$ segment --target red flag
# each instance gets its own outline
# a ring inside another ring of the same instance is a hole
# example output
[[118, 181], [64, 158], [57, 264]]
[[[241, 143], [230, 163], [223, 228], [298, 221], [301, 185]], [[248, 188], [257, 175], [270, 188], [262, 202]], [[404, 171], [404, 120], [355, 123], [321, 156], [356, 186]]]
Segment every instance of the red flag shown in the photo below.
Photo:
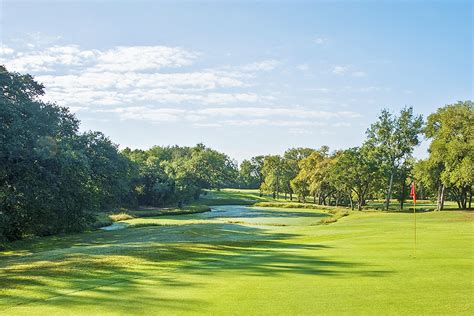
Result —
[[412, 197], [414, 203], [416, 203], [416, 193], [415, 182], [413, 182], [411, 188], [410, 197]]

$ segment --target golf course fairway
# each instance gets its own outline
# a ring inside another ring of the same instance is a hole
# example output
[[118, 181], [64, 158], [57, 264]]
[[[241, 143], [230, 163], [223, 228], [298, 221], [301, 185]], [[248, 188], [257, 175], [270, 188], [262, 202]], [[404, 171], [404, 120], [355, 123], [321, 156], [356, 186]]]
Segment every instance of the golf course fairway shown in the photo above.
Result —
[[323, 225], [318, 222], [330, 213], [308, 209], [285, 209], [238, 206], [214, 206], [210, 212], [200, 214], [133, 219], [126, 221], [123, 229], [106, 231], [101, 230], [81, 234], [40, 238], [13, 243], [10, 248], [0, 253], [0, 315], [105, 315], [134, 313], [151, 315], [203, 314], [274, 315], [305, 314], [431, 314], [473, 315], [474, 290], [474, 213], [458, 211], [430, 212], [417, 214], [417, 250], [414, 258], [413, 214], [408, 213], [354, 212], [332, 224]]

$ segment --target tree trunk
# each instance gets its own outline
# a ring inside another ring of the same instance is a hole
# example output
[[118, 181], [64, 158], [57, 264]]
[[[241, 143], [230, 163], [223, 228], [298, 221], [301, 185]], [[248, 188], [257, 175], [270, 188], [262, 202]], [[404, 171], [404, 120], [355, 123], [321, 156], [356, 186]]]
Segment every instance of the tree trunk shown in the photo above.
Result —
[[392, 169], [390, 176], [388, 189], [387, 193], [386, 202], [386, 211], [388, 211], [390, 203], [391, 196], [392, 190], [393, 180], [394, 176], [394, 172]]
[[467, 207], [467, 189], [465, 188], [463, 188], [461, 192], [461, 204], [463, 209], [466, 209]]
[[402, 188], [400, 200], [400, 211], [403, 211], [406, 189], [405, 180], [407, 179], [403, 179], [402, 186]]
[[443, 210], [444, 206], [444, 201], [445, 189], [445, 185], [441, 183], [439, 186], [438, 191], [437, 212]]
[[472, 201], [472, 194], [473, 196], [472, 192], [472, 188], [470, 188], [469, 191], [469, 197], [468, 208], [471, 209]]
[[437, 205], [436, 210], [439, 211], [441, 210], [441, 196], [442, 188], [442, 184], [439, 184], [438, 188], [437, 201]]
[[290, 201], [293, 201], [292, 192], [290, 192]]
[[444, 209], [445, 193], [445, 186], [443, 183], [442, 187], [441, 196], [440, 210], [443, 210]]

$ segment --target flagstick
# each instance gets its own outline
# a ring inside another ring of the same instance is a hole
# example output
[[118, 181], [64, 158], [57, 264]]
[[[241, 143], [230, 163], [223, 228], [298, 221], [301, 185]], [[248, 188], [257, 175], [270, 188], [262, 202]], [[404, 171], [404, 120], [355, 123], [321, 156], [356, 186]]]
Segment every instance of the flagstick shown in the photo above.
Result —
[[413, 202], [414, 218], [414, 258], [416, 258], [416, 241], [417, 237], [416, 228], [416, 198]]

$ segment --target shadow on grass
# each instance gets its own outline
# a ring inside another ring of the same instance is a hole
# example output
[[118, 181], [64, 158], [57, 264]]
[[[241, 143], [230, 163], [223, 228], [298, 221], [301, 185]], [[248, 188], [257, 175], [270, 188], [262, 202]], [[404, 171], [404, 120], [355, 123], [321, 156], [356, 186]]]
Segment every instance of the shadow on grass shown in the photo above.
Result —
[[[207, 305], [206, 301], [198, 301], [184, 297], [174, 298], [167, 297], [167, 287], [200, 287], [199, 283], [180, 280], [179, 276], [210, 276], [202, 279], [204, 283], [220, 272], [231, 275], [271, 277], [298, 275], [338, 277], [364, 276], [371, 277], [383, 277], [391, 272], [373, 269], [361, 263], [339, 261], [317, 253], [322, 249], [330, 250], [330, 246], [294, 242], [299, 235], [287, 233], [276, 233], [265, 229], [234, 224], [205, 223], [171, 226], [160, 226], [104, 232], [96, 232], [71, 236], [45, 238], [25, 244], [17, 244], [17, 250], [20, 256], [0, 252], [0, 313], [16, 306], [33, 303], [50, 305], [85, 308], [90, 305], [100, 305], [115, 311], [136, 313], [149, 308], [167, 308], [184, 311], [193, 311], [197, 306]], [[162, 290], [151, 293], [145, 289], [147, 285], [155, 288], [159, 286]], [[82, 292], [88, 295], [75, 295]]]

